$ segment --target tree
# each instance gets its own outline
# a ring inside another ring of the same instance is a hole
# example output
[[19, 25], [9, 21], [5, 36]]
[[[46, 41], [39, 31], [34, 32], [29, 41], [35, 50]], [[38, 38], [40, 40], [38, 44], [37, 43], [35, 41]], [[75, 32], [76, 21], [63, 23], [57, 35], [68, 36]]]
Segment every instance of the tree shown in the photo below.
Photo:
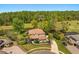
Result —
[[37, 21], [36, 20], [32, 20], [31, 23], [34, 27], [35, 28], [37, 28]]
[[63, 40], [64, 38], [64, 34], [60, 32], [54, 32], [53, 35], [53, 37], [57, 39], [58, 40]]
[[53, 34], [52, 33], [48, 33], [48, 38], [49, 40], [53, 39]]
[[49, 31], [48, 21], [40, 21], [42, 22], [38, 22], [38, 28], [39, 28], [43, 29], [47, 34]]
[[57, 31], [57, 29], [56, 24], [58, 20], [57, 19], [55, 16], [51, 17], [50, 21], [49, 19], [48, 22], [49, 31], [52, 30]]
[[18, 32], [19, 33], [21, 33], [24, 29], [24, 23], [21, 19], [15, 18], [13, 20], [13, 24], [14, 30]]
[[3, 25], [3, 21], [4, 20], [0, 19], [0, 26]]
[[68, 25], [69, 27], [68, 22], [67, 23], [63, 21], [61, 22], [62, 26], [62, 32], [67, 32], [68, 30]]

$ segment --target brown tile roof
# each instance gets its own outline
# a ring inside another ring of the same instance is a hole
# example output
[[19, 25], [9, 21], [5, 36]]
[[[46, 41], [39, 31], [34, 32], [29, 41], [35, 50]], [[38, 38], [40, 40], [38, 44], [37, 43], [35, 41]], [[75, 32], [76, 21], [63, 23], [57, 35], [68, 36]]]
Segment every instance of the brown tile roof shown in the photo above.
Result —
[[46, 36], [44, 35], [40, 35], [36, 36], [32, 35], [31, 34], [30, 39], [34, 39], [45, 40], [46, 38]]
[[46, 36], [44, 35], [39, 35], [39, 40], [45, 40], [46, 38]]
[[28, 33], [31, 34], [45, 34], [45, 32], [41, 29], [31, 29], [33, 30], [29, 30]]
[[29, 30], [28, 33], [30, 35], [30, 39], [34, 39], [45, 40], [46, 39], [45, 32], [41, 29], [31, 29], [33, 30]]
[[30, 39], [38, 39], [38, 36], [32, 35], [30, 35]]

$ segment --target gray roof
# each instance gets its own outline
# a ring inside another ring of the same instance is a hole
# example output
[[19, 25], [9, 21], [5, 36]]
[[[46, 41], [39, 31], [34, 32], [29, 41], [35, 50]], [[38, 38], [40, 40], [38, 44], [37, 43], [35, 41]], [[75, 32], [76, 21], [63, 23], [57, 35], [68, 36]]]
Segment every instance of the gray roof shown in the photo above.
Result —
[[7, 40], [6, 39], [5, 44], [12, 43], [12, 41], [11, 40]]
[[1, 44], [0, 45], [1, 46], [5, 44], [8, 44], [13, 42], [9, 39], [0, 39], [1, 40], [5, 41]]
[[69, 35], [68, 37], [73, 39], [77, 41], [79, 41], [79, 35]]
[[66, 36], [71, 35], [79, 35], [79, 33], [75, 32], [66, 32], [65, 34]]
[[[4, 45], [4, 42], [0, 44], [0, 47]], [[0, 42], [2, 41], [1, 39]]]
[[4, 43], [2, 43], [1, 45], [0, 43], [0, 47], [4, 45]]

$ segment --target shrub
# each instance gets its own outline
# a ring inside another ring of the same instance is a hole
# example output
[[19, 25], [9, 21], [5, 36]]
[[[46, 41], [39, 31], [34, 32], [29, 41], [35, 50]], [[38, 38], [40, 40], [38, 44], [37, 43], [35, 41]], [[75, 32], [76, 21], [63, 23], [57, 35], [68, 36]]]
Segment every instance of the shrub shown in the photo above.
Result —
[[64, 38], [64, 34], [60, 32], [55, 32], [53, 35], [53, 37], [59, 40], [63, 40]]
[[55, 32], [53, 35], [53, 37], [59, 40], [60, 40], [60, 38], [59, 33]]
[[0, 30], [0, 36], [1, 36], [5, 35], [6, 31], [4, 30]]
[[27, 43], [25, 40], [22, 40], [18, 41], [18, 44], [23, 45]]
[[48, 33], [48, 37], [49, 41], [51, 39], [53, 39], [53, 34], [52, 33]]
[[35, 43], [39, 44], [39, 40], [34, 40], [34, 44]]

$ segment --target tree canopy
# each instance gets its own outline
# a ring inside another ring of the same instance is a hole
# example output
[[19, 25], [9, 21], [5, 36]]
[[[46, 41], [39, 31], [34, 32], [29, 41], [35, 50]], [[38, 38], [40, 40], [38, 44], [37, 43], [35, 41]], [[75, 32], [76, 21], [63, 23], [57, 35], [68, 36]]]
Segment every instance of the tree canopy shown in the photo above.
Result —
[[24, 24], [22, 20], [17, 18], [14, 18], [13, 20], [13, 24], [14, 30], [20, 33], [22, 32], [24, 28]]
[[41, 21], [47, 21], [55, 18], [59, 21], [63, 21], [70, 20], [68, 21], [75, 20], [79, 20], [79, 16], [77, 15], [79, 15], [79, 11], [33, 11], [35, 12], [31, 11], [22, 11], [18, 12], [10, 12], [0, 13], [0, 25], [12, 25], [13, 18], [17, 18], [16, 17], [23, 20], [25, 22], [23, 23], [28, 23], [32, 21], [34, 19], [38, 21], [36, 22]]

